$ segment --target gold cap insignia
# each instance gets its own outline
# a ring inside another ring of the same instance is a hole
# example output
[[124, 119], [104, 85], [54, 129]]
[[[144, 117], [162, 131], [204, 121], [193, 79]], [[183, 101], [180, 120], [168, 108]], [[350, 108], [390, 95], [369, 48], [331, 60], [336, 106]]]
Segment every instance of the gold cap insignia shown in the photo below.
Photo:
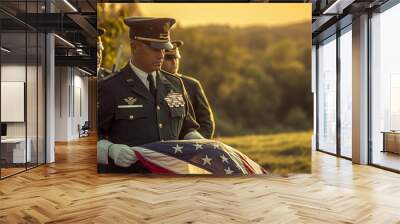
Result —
[[170, 28], [171, 25], [170, 22], [166, 22], [163, 26], [163, 28], [164, 32], [168, 32]]

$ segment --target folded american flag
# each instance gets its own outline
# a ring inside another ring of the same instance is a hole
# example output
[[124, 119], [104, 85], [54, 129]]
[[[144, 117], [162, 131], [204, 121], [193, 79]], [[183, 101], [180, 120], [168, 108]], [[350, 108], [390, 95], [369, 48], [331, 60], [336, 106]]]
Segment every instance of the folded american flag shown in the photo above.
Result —
[[133, 147], [137, 157], [144, 166], [152, 173], [167, 174], [205, 174], [228, 175], [241, 175], [264, 174], [268, 172], [258, 164], [239, 151], [219, 141], [202, 139], [200, 140], [176, 140], [150, 143], [137, 147]]

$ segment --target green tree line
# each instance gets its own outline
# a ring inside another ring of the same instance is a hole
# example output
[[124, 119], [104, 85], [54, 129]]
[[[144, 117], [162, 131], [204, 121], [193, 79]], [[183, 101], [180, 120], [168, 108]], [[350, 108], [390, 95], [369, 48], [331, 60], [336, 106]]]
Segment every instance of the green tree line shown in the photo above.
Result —
[[313, 107], [311, 89], [311, 50], [310, 23], [302, 23], [283, 27], [270, 28], [261, 26], [254, 27], [236, 28], [225, 26], [208, 26], [184, 28], [177, 26], [171, 33], [173, 39], [183, 40], [185, 44], [181, 49], [182, 56], [180, 72], [198, 79], [202, 83], [215, 115], [217, 135], [236, 135], [287, 131], [308, 130], [312, 128]]

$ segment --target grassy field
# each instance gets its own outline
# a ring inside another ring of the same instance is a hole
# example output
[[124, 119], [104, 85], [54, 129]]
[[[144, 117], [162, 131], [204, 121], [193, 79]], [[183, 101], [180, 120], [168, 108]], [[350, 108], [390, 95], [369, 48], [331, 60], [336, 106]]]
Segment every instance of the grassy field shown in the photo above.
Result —
[[306, 132], [299, 132], [283, 133], [267, 135], [253, 135], [230, 137], [218, 137], [217, 140], [221, 141], [239, 150], [264, 167], [271, 173], [279, 174], [294, 173], [311, 173], [311, 138], [312, 134], [311, 130]]

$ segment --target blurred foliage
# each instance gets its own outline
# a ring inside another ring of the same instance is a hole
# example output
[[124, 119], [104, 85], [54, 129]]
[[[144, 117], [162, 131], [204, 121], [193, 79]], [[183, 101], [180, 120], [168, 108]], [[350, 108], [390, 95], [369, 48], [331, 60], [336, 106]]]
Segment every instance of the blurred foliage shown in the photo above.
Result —
[[[310, 23], [302, 23], [279, 27], [273, 27], [257, 26], [240, 28], [220, 25], [215, 25], [191, 27], [180, 27], [178, 21], [171, 33], [172, 39], [184, 40], [185, 45], [180, 49], [182, 56], [180, 73], [194, 77], [201, 82], [214, 112], [216, 125], [216, 136], [220, 136], [269, 133], [289, 131], [308, 130], [312, 129], [313, 103], [311, 88], [311, 28]], [[105, 49], [104, 54], [103, 67], [111, 69], [115, 59], [119, 45], [124, 44], [122, 60], [118, 67], [123, 67], [129, 59], [130, 51], [128, 33], [128, 29], [123, 23], [122, 18], [129, 16], [137, 16], [141, 14], [136, 4], [118, 4], [123, 6], [115, 8], [112, 4], [98, 4], [98, 26], [104, 27], [107, 31], [103, 39]]]
[[101, 37], [104, 48], [103, 54], [102, 67], [103, 67], [111, 71], [116, 61], [117, 56], [120, 45], [123, 45], [122, 49], [121, 60], [119, 64], [119, 69], [123, 65], [127, 64], [131, 54], [129, 36], [129, 29], [124, 23], [123, 18], [134, 16], [141, 16], [141, 14], [137, 4], [124, 3], [116, 4], [111, 4], [97, 4], [97, 23], [98, 27], [103, 27], [106, 31]]
[[239, 150], [256, 162], [265, 168], [271, 173], [277, 174], [298, 173], [311, 173], [311, 151], [310, 149], [312, 132], [293, 132], [291, 133], [285, 133], [266, 135], [252, 135], [232, 137], [221, 137], [217, 139]]
[[216, 119], [216, 135], [238, 135], [252, 133], [267, 133], [285, 131], [308, 130], [312, 128], [313, 105], [311, 89], [311, 41], [310, 23], [304, 23], [278, 28], [258, 27], [234, 28], [227, 26], [210, 26], [183, 28], [178, 26], [172, 31], [172, 38], [182, 40], [186, 43], [181, 49], [182, 56], [180, 72], [194, 77], [201, 81], [214, 111]]

